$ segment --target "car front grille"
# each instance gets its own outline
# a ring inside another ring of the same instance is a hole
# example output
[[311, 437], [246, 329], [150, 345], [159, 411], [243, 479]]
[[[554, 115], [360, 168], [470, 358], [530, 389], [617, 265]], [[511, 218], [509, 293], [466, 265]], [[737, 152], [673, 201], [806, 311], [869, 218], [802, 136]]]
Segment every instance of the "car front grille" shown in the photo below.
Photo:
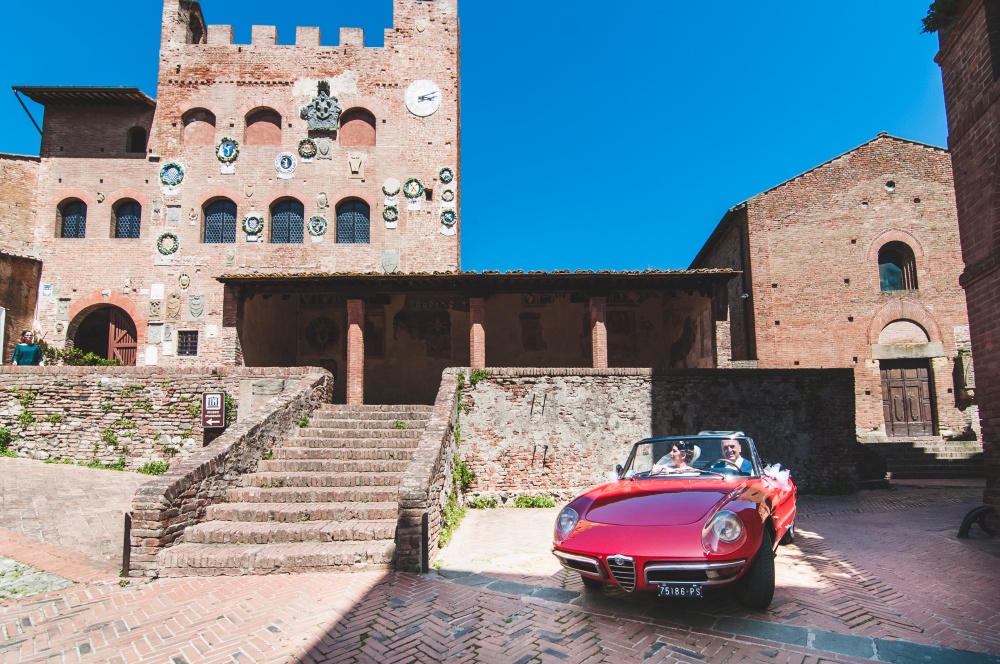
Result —
[[610, 571], [615, 580], [621, 588], [628, 592], [632, 592], [635, 588], [636, 582], [636, 572], [634, 559], [620, 554], [607, 557], [607, 563]]

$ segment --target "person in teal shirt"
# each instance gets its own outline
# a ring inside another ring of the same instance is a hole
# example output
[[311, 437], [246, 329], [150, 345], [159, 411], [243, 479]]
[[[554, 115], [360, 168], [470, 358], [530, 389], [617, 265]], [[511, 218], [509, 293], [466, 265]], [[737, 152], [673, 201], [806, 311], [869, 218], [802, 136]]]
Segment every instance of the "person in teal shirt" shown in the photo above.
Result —
[[21, 343], [16, 345], [12, 360], [12, 365], [27, 366], [36, 366], [43, 365], [43, 357], [41, 347], [35, 343], [33, 331], [25, 330], [22, 334]]

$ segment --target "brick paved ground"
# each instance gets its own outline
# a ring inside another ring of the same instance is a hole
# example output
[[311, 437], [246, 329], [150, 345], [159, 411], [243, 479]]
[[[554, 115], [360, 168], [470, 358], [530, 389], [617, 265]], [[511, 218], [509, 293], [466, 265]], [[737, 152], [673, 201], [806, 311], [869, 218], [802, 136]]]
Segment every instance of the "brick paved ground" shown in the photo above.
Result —
[[[862, 662], [1000, 662], [997, 540], [981, 538], [959, 543], [953, 536], [962, 513], [981, 496], [981, 487], [919, 488], [803, 501], [799, 543], [781, 550], [776, 602], [768, 613], [748, 613], [726, 596], [669, 605], [612, 591], [584, 595], [578, 581], [552, 565], [548, 552], [553, 510], [472, 512], [441, 561], [453, 581], [402, 574], [310, 575], [239, 578], [163, 579], [120, 587], [114, 577], [93, 568], [82, 555], [51, 545], [31, 546], [24, 534], [0, 531], [0, 553], [52, 573], [55, 566], [82, 582], [72, 588], [0, 603], [0, 663], [77, 661], [198, 663], [229, 662], [469, 662], [525, 664], [529, 662]], [[491, 560], [474, 560], [487, 545], [498, 552]], [[936, 646], [964, 648], [991, 654], [974, 655]], [[970, 587], [980, 598], [968, 598]]]
[[132, 497], [139, 486], [151, 478], [144, 475], [57, 464], [45, 464], [38, 461], [23, 459], [0, 458], [0, 527], [23, 534], [37, 541], [55, 545], [101, 562], [115, 571], [120, 567], [125, 512], [131, 508]]

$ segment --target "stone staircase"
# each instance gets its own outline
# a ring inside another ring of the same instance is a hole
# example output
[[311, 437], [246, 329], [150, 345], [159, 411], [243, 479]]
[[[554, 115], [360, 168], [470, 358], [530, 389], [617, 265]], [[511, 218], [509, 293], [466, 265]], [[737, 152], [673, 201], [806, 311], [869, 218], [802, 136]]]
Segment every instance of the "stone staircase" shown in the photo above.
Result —
[[360, 406], [324, 405], [313, 414], [309, 425], [286, 438], [283, 446], [274, 450], [275, 459], [261, 461], [258, 472], [243, 476], [240, 487], [228, 490], [225, 503], [207, 507], [207, 521], [187, 529], [181, 543], [162, 552], [160, 576], [203, 576], [392, 569], [398, 513], [398, 487], [430, 416], [432, 406]]
[[892, 479], [960, 479], [985, 477], [983, 446], [981, 441], [948, 441], [938, 437], [926, 437], [907, 439], [893, 439], [889, 442], [866, 443], [866, 447], [877, 452], [885, 459]]

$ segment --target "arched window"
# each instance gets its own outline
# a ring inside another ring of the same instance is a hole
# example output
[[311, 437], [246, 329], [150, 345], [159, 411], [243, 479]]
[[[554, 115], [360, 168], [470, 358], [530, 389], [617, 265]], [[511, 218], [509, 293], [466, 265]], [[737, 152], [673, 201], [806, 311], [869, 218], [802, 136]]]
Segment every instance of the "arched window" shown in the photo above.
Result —
[[126, 153], [145, 153], [147, 144], [147, 131], [142, 127], [132, 127], [127, 134], [127, 138]]
[[349, 243], [368, 244], [370, 240], [370, 206], [363, 201], [354, 199], [343, 202], [337, 208], [337, 220], [336, 243]]
[[137, 201], [127, 199], [117, 203], [113, 208], [112, 212], [114, 228], [114, 238], [121, 239], [137, 239], [140, 237], [141, 221], [141, 206]]
[[881, 248], [878, 255], [880, 282], [880, 290], [884, 291], [917, 290], [917, 279], [915, 258], [912, 249], [902, 242], [889, 242]]
[[236, 243], [236, 224], [237, 208], [234, 202], [227, 199], [218, 199], [206, 205], [204, 209], [205, 219], [203, 241], [207, 243]]
[[340, 146], [376, 146], [376, 121], [375, 116], [365, 109], [361, 108], [347, 110], [343, 115], [341, 121], [341, 128], [339, 134]]
[[85, 238], [87, 207], [85, 203], [77, 199], [71, 199], [62, 203], [57, 209], [58, 220], [59, 224], [59, 238]]
[[304, 218], [304, 205], [295, 199], [287, 199], [275, 203], [271, 209], [271, 242], [276, 244], [293, 243], [303, 243]]
[[214, 145], [215, 139], [216, 117], [212, 112], [202, 108], [195, 108], [185, 113], [183, 117], [183, 141], [185, 145]]
[[269, 145], [274, 146], [281, 145], [281, 127], [282, 117], [275, 111], [267, 107], [250, 112], [246, 117], [245, 145]]

